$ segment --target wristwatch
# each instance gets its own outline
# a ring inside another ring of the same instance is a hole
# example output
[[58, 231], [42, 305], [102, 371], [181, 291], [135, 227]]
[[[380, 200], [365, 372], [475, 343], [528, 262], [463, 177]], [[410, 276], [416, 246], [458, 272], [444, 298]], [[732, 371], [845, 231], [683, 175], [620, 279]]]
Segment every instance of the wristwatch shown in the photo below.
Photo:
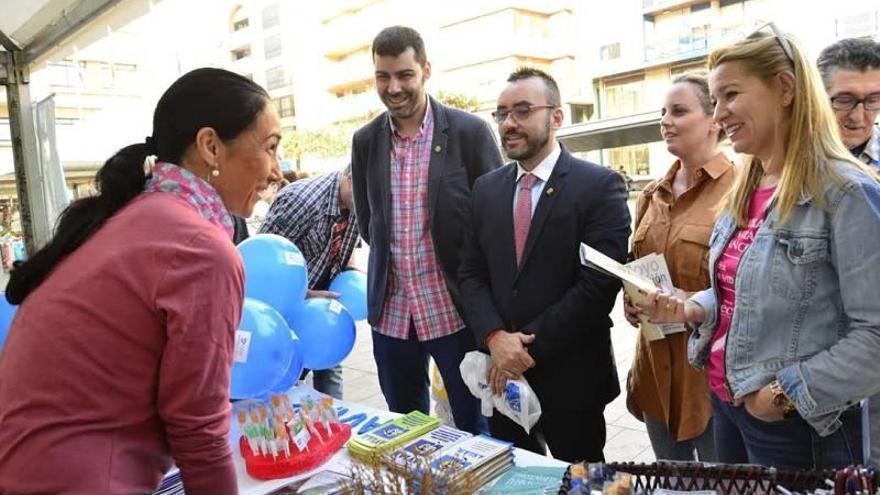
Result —
[[797, 413], [796, 407], [793, 401], [789, 398], [776, 380], [774, 380], [769, 385], [770, 392], [773, 394], [773, 405], [781, 410], [785, 417], [790, 417]]

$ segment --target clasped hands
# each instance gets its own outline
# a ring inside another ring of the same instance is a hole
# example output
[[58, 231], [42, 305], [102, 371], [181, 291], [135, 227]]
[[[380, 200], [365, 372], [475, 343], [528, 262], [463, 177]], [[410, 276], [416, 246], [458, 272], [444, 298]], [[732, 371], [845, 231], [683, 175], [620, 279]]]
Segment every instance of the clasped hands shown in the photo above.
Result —
[[525, 346], [533, 342], [536, 336], [517, 332], [508, 332], [502, 329], [497, 329], [491, 336], [488, 343], [491, 356], [491, 365], [488, 373], [487, 380], [493, 393], [499, 396], [503, 394], [507, 380], [515, 380], [520, 378], [525, 371], [535, 366], [535, 362]]

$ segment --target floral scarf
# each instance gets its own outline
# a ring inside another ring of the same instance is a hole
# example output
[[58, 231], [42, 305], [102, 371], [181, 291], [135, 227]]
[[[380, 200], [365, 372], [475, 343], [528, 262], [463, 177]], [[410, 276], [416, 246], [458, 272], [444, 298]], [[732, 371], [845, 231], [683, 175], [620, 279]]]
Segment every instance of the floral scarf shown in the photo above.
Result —
[[193, 206], [205, 219], [226, 232], [231, 239], [234, 234], [234, 226], [232, 218], [215, 189], [208, 183], [183, 167], [165, 162], [157, 162], [152, 169], [152, 175], [145, 185], [145, 192], [166, 192], [174, 194]]

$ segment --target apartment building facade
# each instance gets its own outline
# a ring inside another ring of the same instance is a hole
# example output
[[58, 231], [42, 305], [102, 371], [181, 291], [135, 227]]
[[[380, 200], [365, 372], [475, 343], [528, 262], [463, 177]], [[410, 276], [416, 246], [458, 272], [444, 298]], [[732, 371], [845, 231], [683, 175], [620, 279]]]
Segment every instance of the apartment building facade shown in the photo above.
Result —
[[593, 83], [596, 96], [595, 121], [563, 129], [563, 141], [576, 151], [593, 150], [592, 156], [607, 166], [624, 170], [632, 177], [644, 179], [661, 177], [674, 160], [660, 140], [659, 121], [663, 96], [671, 80], [685, 72], [705, 70], [706, 57], [712, 49], [745, 36], [770, 20], [801, 42], [813, 60], [823, 47], [839, 39], [850, 37], [880, 38], [880, 9], [875, 2], [856, 0], [804, 2], [797, 0], [640, 0], [625, 2], [618, 9], [604, 12], [598, 26], [605, 26], [596, 46], [598, 57]]

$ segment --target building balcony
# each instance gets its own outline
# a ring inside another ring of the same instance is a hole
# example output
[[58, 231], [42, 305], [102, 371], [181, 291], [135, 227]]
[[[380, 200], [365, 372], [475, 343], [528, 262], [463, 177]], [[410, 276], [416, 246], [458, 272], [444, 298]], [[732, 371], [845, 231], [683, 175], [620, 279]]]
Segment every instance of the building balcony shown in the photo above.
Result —
[[658, 39], [646, 39], [644, 53], [644, 61], [652, 64], [659, 63], [668, 63], [706, 56], [711, 49], [739, 39], [748, 34], [753, 29], [751, 25], [740, 24], [729, 26], [714, 27], [706, 29], [694, 29], [674, 37]]
[[650, 18], [667, 11], [679, 9], [701, 4], [709, 3], [709, 0], [642, 0], [643, 11], [643, 15]]
[[337, 98], [333, 103], [326, 108], [327, 115], [329, 122], [338, 123], [360, 121], [364, 120], [385, 110], [375, 91], [366, 91], [366, 92], [355, 94], [341, 98]]
[[374, 77], [374, 68], [369, 55], [359, 55], [339, 62], [333, 62], [326, 64], [326, 68], [324, 71], [324, 79], [330, 88], [343, 87], [355, 83], [359, 84], [366, 79], [372, 80]]
[[230, 51], [245, 46], [250, 46], [254, 40], [254, 39], [259, 37], [259, 33], [257, 33], [251, 28], [245, 28], [238, 31], [226, 33], [223, 39], [223, 46], [225, 49]]

